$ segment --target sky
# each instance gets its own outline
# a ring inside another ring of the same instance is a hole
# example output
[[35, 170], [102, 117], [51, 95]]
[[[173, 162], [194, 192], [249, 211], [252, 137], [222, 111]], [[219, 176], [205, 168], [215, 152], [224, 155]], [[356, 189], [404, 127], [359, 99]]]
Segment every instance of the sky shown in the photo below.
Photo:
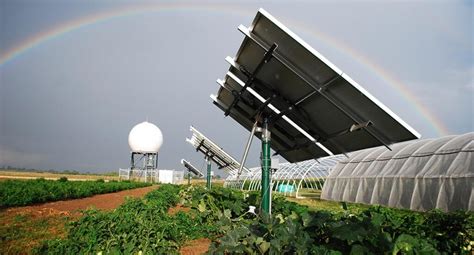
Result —
[[[205, 169], [204, 157], [185, 142], [191, 124], [237, 159], [241, 158], [249, 134], [246, 130], [212, 104], [209, 94], [216, 94], [219, 87], [215, 79], [223, 78], [229, 66], [223, 58], [235, 55], [244, 37], [236, 28], [241, 24], [249, 26], [259, 8], [265, 9], [362, 86], [421, 134], [424, 139], [472, 132], [474, 127], [473, 5], [470, 1], [183, 1], [0, 0], [0, 165], [40, 169], [71, 170], [95, 172], [107, 172], [129, 167], [128, 134], [133, 126], [146, 120], [155, 124], [161, 129], [164, 139], [159, 158], [159, 168], [183, 170], [180, 161], [183, 157], [199, 168]], [[259, 165], [260, 141], [255, 139], [246, 164], [250, 167]]]

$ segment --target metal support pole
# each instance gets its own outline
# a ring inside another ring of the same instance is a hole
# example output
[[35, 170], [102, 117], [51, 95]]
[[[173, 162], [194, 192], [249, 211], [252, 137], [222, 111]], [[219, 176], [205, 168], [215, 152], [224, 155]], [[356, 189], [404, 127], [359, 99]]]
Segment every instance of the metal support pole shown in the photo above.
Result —
[[144, 159], [145, 157], [144, 164], [145, 182], [148, 182], [148, 178], [147, 180], [148, 174], [148, 168], [149, 154], [145, 154], [145, 155]]
[[237, 176], [237, 180], [239, 180], [247, 158], [249, 150], [253, 140], [254, 135], [256, 131], [258, 122], [258, 117], [253, 126], [244, 152], [241, 162], [238, 172]]
[[271, 176], [271, 158], [270, 149], [271, 137], [271, 133], [268, 126], [268, 120], [269, 119], [265, 118], [263, 123], [262, 132], [262, 150], [261, 167], [262, 171], [261, 178], [261, 182], [262, 190], [261, 188], [262, 204], [262, 211], [267, 214], [271, 215], [271, 188], [270, 184]]
[[154, 180], [155, 178], [154, 182], [158, 182], [159, 180], [160, 179], [156, 177], [158, 177], [158, 165], [159, 155], [157, 152], [155, 162], [155, 171]]
[[210, 189], [211, 189], [211, 161], [209, 157], [206, 158], [207, 164], [207, 188]]
[[135, 165], [134, 158], [135, 153], [133, 151], [131, 154], [130, 164], [130, 168], [128, 172], [127, 179], [128, 180], [130, 180], [130, 178], [132, 171], [134, 168], [134, 163]]
[[189, 170], [188, 172], [188, 177], [187, 175], [188, 179], [187, 177], [188, 181], [188, 185], [190, 185], [191, 175]]

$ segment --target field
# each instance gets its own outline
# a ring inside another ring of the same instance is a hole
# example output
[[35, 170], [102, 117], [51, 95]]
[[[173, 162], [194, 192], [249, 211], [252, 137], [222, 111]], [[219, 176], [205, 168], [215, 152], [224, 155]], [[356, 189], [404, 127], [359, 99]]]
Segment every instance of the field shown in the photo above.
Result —
[[[452, 254], [471, 254], [474, 220], [473, 213], [460, 212], [447, 214], [437, 211], [423, 213], [372, 206], [327, 202], [312, 198], [300, 199], [283, 197], [276, 194], [273, 199], [272, 217], [261, 216], [248, 212], [249, 205], [259, 205], [259, 194], [255, 192], [242, 192], [223, 188], [217, 183], [210, 192], [201, 183], [189, 186], [161, 185], [127, 191], [133, 198], [123, 200], [128, 195], [116, 193], [100, 195], [88, 198], [4, 209], [0, 211], [0, 254], [21, 253], [46, 254], [199, 254], [208, 252], [214, 254], [242, 253], [247, 254]], [[315, 194], [306, 194], [309, 198]]]
[[0, 212], [0, 254], [22, 254], [29, 253], [34, 247], [39, 245], [43, 241], [52, 237], [63, 237], [67, 234], [65, 226], [70, 222], [79, 219], [83, 215], [82, 210], [91, 209], [96, 209], [104, 211], [109, 211], [116, 208], [125, 201], [126, 197], [141, 197], [152, 190], [156, 189], [158, 186], [149, 186], [149, 187], [127, 190], [119, 192], [99, 195], [86, 198], [38, 204], [28, 206], [4, 208]]
[[98, 194], [108, 193], [148, 186], [151, 184], [135, 182], [120, 182], [114, 181], [106, 182], [102, 180], [74, 182], [68, 181], [67, 177], [62, 177], [56, 181], [43, 179], [27, 180], [6, 180], [0, 183], [0, 207], [19, 206], [61, 200], [87, 197]]
[[22, 171], [8, 170], [4, 170], [4, 169], [0, 171], [0, 180], [11, 179], [32, 179], [43, 178], [49, 180], [56, 180], [62, 177], [65, 177], [72, 181], [94, 180], [101, 179], [108, 181], [109, 180], [119, 180], [118, 176], [105, 175], [79, 174], [58, 173], [44, 172]]

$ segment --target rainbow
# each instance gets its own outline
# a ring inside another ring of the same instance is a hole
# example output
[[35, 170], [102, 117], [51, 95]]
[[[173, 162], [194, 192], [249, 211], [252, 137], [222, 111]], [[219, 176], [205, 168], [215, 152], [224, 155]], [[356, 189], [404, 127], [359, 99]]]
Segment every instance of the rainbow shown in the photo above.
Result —
[[[253, 11], [243, 9], [237, 6], [221, 5], [214, 4], [210, 5], [202, 4], [178, 3], [170, 3], [166, 4], [141, 4], [122, 7], [90, 15], [61, 24], [48, 30], [37, 34], [23, 41], [23, 42], [8, 50], [0, 57], [0, 68], [6, 64], [26, 53], [30, 50], [38, 46], [54, 39], [62, 35], [79, 29], [91, 25], [105, 22], [113, 19], [149, 13], [172, 11], [193, 11], [219, 13], [227, 13], [239, 15], [250, 19], [255, 15]], [[355, 61], [377, 76], [381, 80], [392, 87], [413, 106], [419, 116], [425, 119], [430, 125], [434, 132], [440, 136], [446, 135], [450, 133], [448, 129], [427, 107], [420, 103], [416, 96], [405, 85], [379, 66], [363, 55], [357, 52], [348, 46], [304, 24], [286, 20], [285, 23], [292, 25], [299, 30], [312, 36], [334, 48], [345, 55], [349, 56]]]
[[373, 73], [381, 80], [392, 87], [413, 106], [419, 116], [427, 120], [431, 125], [434, 132], [440, 136], [444, 136], [451, 133], [445, 125], [431, 110], [421, 103], [419, 101], [417, 97], [406, 85], [391, 74], [372, 61], [367, 57], [341, 42], [320, 32], [315, 32], [313, 28], [307, 28], [303, 23], [297, 27], [306, 32], [315, 36], [320, 40], [343, 53], [352, 57], [352, 60], [354, 60], [369, 71]]

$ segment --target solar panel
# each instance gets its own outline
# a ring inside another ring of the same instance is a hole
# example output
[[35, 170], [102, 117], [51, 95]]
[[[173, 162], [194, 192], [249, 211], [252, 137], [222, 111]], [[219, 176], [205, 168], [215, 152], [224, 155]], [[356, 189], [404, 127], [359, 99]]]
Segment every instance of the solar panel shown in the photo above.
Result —
[[[237, 174], [240, 167], [240, 163], [239, 163], [231, 156], [227, 153], [219, 146], [206, 137], [200, 132], [198, 130], [191, 126], [189, 130], [193, 133], [191, 138], [187, 138], [186, 141], [192, 145], [196, 150], [202, 152], [205, 156], [210, 158], [214, 162], [218, 165], [219, 169], [221, 169], [232, 174]], [[249, 170], [245, 166], [242, 170], [248, 172]]]
[[203, 177], [204, 176], [202, 172], [195, 167], [190, 163], [184, 159], [182, 159], [181, 162], [182, 165], [183, 163], [183, 166], [187, 168], [189, 172], [191, 172], [195, 175], [199, 177]]
[[220, 86], [217, 95], [211, 95], [213, 103], [250, 131], [254, 123], [264, 115], [268, 120], [272, 134], [272, 149], [290, 162], [295, 162], [332, 155], [383, 145], [387, 147], [394, 143], [419, 138], [420, 134], [411, 127], [352, 79], [264, 10], [260, 9], [249, 28], [240, 24], [239, 29], [245, 37], [235, 57], [226, 57], [230, 67], [223, 80], [217, 81]]

